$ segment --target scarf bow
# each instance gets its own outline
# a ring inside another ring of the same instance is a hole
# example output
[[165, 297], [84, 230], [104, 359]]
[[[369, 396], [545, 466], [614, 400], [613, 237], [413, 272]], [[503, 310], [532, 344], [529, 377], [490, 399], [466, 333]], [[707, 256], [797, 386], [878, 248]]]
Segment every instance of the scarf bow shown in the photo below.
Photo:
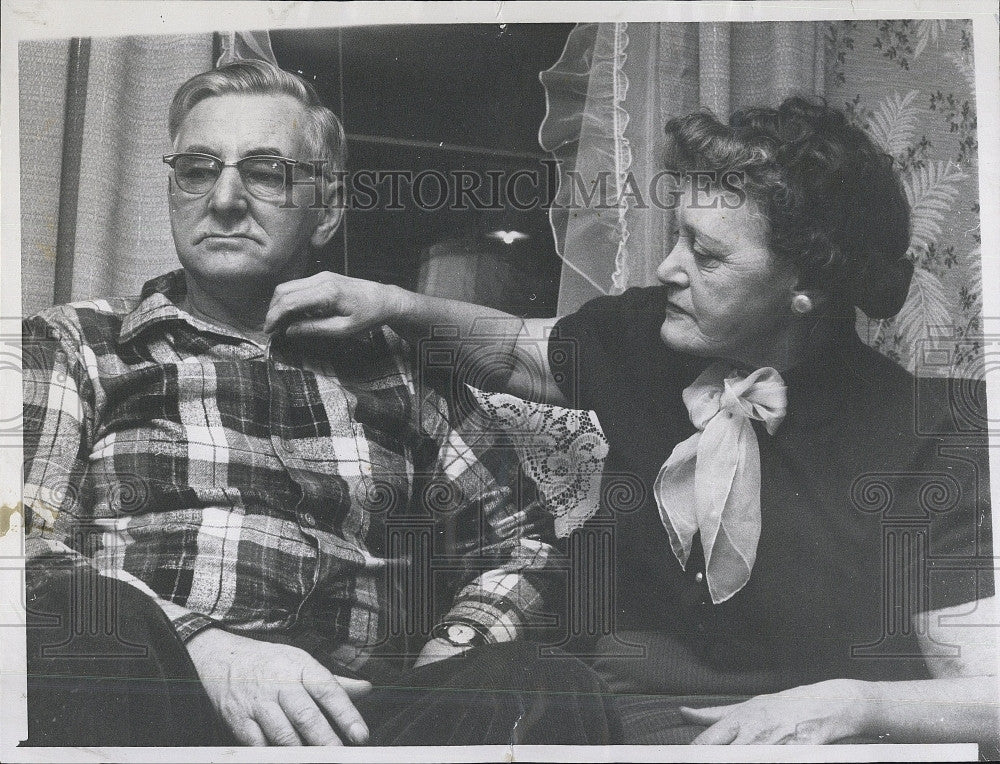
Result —
[[726, 363], [716, 363], [704, 371], [681, 395], [697, 432], [676, 446], [660, 470], [655, 483], [655, 498], [673, 550], [682, 567], [686, 567], [695, 533], [700, 532], [708, 587], [713, 603], [726, 601], [746, 585], [754, 564], [761, 527], [760, 492], [760, 459], [757, 438], [750, 419], [760, 420], [772, 436], [784, 418], [787, 404], [786, 388], [778, 371], [767, 366], [742, 377]]

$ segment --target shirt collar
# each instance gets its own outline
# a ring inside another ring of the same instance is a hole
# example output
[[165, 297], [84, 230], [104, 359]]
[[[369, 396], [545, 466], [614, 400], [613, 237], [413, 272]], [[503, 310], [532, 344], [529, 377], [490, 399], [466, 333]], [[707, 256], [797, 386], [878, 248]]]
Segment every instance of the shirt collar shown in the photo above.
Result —
[[184, 270], [179, 269], [154, 278], [145, 283], [141, 292], [139, 304], [124, 317], [118, 336], [121, 343], [128, 342], [155, 326], [173, 322], [183, 322], [199, 334], [208, 333], [226, 337], [239, 342], [250, 342], [259, 347], [259, 343], [254, 342], [236, 331], [228, 331], [221, 325], [213, 323], [209, 324], [192, 315], [181, 307], [186, 295], [186, 282]]
[[141, 292], [138, 305], [124, 317], [118, 336], [120, 343], [129, 342], [153, 327], [169, 323], [184, 323], [199, 335], [210, 334], [237, 343], [248, 343], [261, 350], [266, 352], [270, 342], [263, 345], [258, 341], [216, 322], [208, 322], [190, 313], [182, 307], [187, 293], [185, 273], [182, 268], [154, 278], [145, 283]]
[[187, 315], [181, 311], [180, 306], [186, 293], [186, 286], [183, 269], [178, 269], [147, 281], [142, 288], [139, 304], [124, 317], [119, 333], [119, 342], [128, 342], [151, 327], [169, 321], [187, 320]]

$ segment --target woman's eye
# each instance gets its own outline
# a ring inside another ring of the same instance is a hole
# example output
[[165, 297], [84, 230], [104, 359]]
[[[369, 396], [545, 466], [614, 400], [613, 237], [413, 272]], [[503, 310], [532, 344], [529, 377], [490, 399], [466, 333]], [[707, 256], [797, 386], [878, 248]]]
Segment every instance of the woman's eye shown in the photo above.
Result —
[[719, 262], [718, 258], [713, 254], [704, 250], [697, 246], [692, 248], [695, 258], [700, 266], [705, 267], [715, 267]]

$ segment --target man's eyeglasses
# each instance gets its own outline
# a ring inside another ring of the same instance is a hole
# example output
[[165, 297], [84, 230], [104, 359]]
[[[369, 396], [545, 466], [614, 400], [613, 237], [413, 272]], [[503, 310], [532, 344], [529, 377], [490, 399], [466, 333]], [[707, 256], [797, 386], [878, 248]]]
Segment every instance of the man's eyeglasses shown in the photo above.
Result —
[[204, 195], [212, 189], [225, 167], [235, 167], [239, 173], [244, 186], [251, 195], [263, 201], [284, 201], [296, 169], [305, 172], [297, 177], [306, 181], [315, 179], [316, 169], [313, 164], [278, 156], [249, 156], [228, 164], [213, 155], [201, 153], [175, 153], [162, 156], [162, 161], [172, 168], [175, 182], [182, 191], [194, 195]]

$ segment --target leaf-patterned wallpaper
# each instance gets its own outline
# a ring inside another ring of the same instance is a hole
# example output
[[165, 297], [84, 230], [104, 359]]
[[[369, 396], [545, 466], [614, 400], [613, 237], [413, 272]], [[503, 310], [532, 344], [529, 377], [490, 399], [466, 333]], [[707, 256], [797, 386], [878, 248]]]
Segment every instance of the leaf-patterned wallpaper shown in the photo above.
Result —
[[978, 191], [978, 153], [971, 21], [932, 20], [832, 21], [827, 30], [826, 100], [845, 110], [852, 121], [868, 130], [877, 143], [896, 160], [912, 210], [912, 231], [908, 255], [915, 263], [915, 273], [908, 298], [900, 314], [890, 321], [874, 321], [859, 315], [858, 332], [872, 345], [919, 375], [975, 376], [979, 365], [982, 297]]

